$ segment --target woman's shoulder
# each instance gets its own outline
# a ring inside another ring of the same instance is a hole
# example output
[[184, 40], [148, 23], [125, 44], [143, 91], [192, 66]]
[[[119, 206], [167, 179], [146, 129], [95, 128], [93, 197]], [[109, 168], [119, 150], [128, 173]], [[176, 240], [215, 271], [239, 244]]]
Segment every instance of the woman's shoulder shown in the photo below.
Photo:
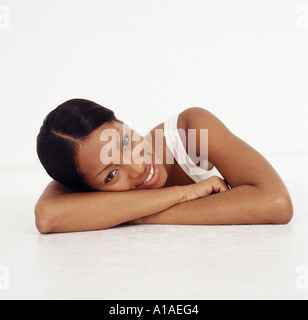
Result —
[[191, 107], [186, 109], [179, 114], [179, 122], [186, 130], [189, 129], [197, 129], [210, 127], [221, 122], [215, 115], [208, 110], [204, 108], [200, 107]]
[[[222, 122], [211, 113], [211, 112], [204, 108], [200, 107], [190, 107], [185, 109], [177, 114], [177, 129], [183, 129], [186, 133], [190, 129], [199, 129], [201, 128], [206, 129], [215, 126], [215, 124], [222, 124]], [[165, 121], [156, 126], [151, 130], [152, 134], [157, 130], [164, 130]]]
[[[177, 116], [177, 128], [180, 129], [184, 129], [186, 132], [187, 126], [187, 119], [188, 115], [187, 111], [190, 109], [185, 109], [185, 110], [179, 113], [174, 115], [174, 117]], [[152, 134], [157, 130], [161, 130], [164, 131], [165, 127], [165, 122], [163, 122], [157, 125], [151, 130]]]

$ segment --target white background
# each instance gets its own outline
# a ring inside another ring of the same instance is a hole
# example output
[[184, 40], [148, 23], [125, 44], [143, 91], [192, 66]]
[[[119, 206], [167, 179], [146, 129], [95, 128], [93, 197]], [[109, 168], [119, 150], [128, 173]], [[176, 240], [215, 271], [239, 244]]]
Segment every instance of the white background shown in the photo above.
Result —
[[[39, 194], [50, 179], [41, 167], [36, 154], [36, 138], [44, 117], [53, 109], [65, 100], [77, 97], [91, 99], [115, 111], [117, 117], [129, 123], [137, 130], [149, 129], [174, 114], [188, 107], [197, 106], [207, 108], [221, 119], [231, 130], [267, 157], [283, 156], [290, 157], [308, 154], [307, 134], [308, 78], [308, 2], [304, 0], [211, 0], [129, 0], [0, 0], [0, 5], [6, 5], [10, 13], [9, 29], [2, 28], [0, 15], [0, 189], [1, 195], [12, 194]], [[290, 159], [288, 166], [291, 170], [294, 165]]]
[[[0, 278], [9, 269], [8, 290], [0, 286], [0, 299], [187, 299], [308, 299], [308, 267], [308, 214], [308, 142], [308, 0], [38, 0], [0, 0]], [[188, 107], [197, 106], [207, 108], [221, 119], [231, 130], [266, 156], [287, 184], [294, 204], [294, 218], [289, 225], [223, 226], [130, 226], [92, 232], [40, 235], [35, 227], [33, 210], [38, 196], [50, 179], [38, 161], [36, 153], [36, 137], [45, 116], [63, 101], [76, 97], [91, 99], [116, 111], [117, 117], [129, 123], [136, 129], [148, 129]], [[9, 13], [9, 20], [5, 19], [3, 8]]]

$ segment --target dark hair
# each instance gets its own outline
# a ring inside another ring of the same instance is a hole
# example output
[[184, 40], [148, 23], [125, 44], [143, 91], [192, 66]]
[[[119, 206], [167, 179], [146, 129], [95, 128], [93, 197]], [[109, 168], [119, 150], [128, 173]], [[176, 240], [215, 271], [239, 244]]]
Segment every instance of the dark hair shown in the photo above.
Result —
[[114, 112], [92, 101], [81, 99], [72, 99], [62, 104], [48, 114], [44, 121], [37, 138], [37, 153], [41, 163], [49, 175], [55, 180], [77, 191], [82, 192], [93, 190], [85, 183], [83, 175], [79, 172], [77, 158], [78, 143], [84, 140], [96, 129], [105, 123], [116, 120]]

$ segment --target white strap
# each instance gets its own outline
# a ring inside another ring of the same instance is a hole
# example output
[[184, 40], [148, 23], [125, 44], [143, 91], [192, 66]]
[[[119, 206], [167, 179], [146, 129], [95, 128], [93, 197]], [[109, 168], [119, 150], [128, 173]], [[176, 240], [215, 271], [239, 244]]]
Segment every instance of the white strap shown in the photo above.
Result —
[[202, 169], [195, 164], [188, 155], [184, 147], [180, 136], [177, 128], [178, 116], [179, 115], [175, 115], [165, 121], [164, 126], [164, 132], [167, 146], [173, 155], [175, 159], [181, 167], [184, 172], [196, 182], [199, 182], [213, 175], [220, 175], [218, 171], [213, 169], [209, 171]]

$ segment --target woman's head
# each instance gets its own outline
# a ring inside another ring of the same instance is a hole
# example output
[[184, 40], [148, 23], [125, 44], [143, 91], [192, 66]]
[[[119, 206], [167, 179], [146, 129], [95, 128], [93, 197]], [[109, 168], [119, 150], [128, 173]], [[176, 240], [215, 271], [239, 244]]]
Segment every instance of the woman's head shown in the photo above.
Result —
[[[143, 150], [135, 147], [147, 144], [144, 138], [139, 135], [117, 119], [112, 111], [88, 100], [80, 99], [73, 99], [64, 103], [51, 112], [45, 119], [37, 139], [37, 153], [42, 164], [49, 175], [55, 180], [77, 191], [89, 191], [93, 190], [110, 191], [122, 191], [140, 188], [153, 188], [163, 186], [167, 178], [163, 165], [152, 165], [152, 146]], [[130, 151], [140, 149], [139, 155], [132, 160]], [[152, 174], [155, 169], [152, 181], [147, 184], [142, 183]], [[107, 156], [103, 157], [101, 152], [108, 147]], [[111, 140], [105, 139], [103, 133], [108, 133]], [[142, 161], [137, 158], [141, 157]]]
[[37, 139], [37, 153], [40, 160], [46, 171], [53, 179], [78, 191], [86, 191], [90, 189], [86, 183], [82, 174], [79, 170], [78, 165], [77, 157], [79, 146], [93, 131], [105, 123], [111, 122], [116, 120], [114, 113], [110, 110], [99, 105], [92, 101], [81, 99], [73, 99], [64, 103], [48, 114], [44, 121]]

